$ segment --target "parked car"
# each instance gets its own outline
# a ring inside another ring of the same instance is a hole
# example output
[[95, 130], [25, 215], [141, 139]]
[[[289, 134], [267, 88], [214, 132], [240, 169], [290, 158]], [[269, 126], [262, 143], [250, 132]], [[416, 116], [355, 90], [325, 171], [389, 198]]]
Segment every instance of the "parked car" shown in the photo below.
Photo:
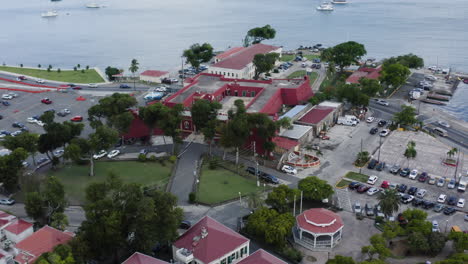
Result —
[[448, 196], [447, 204], [450, 205], [456, 205], [457, 203], [458, 198], [454, 196], [450, 196], [449, 198]]
[[376, 166], [376, 170], [379, 171], [381, 171], [385, 169], [386, 164], [385, 162], [381, 162]]
[[443, 187], [445, 183], [445, 178], [439, 178], [437, 181], [436, 185], [439, 187]]
[[93, 159], [99, 159], [107, 155], [107, 151], [103, 150], [101, 150], [101, 151], [94, 155], [93, 154]]
[[460, 198], [457, 203], [457, 207], [462, 208], [464, 207], [465, 203], [465, 198]]
[[364, 184], [362, 185], [357, 188], [357, 192], [359, 193], [363, 193], [368, 191], [370, 188], [371, 187]]
[[408, 178], [414, 180], [415, 180], [418, 174], [418, 170], [414, 169], [410, 172], [410, 173]]
[[454, 178], [452, 178], [448, 184], [447, 187], [450, 189], [454, 189], [456, 185], [456, 182]]
[[125, 89], [132, 88], [127, 84], [121, 84], [119, 87], [120, 88]]
[[82, 90], [82, 87], [78, 86], [75, 86], [71, 88], [74, 90]]
[[371, 135], [372, 133], [372, 135], [377, 133], [378, 132], [378, 128], [376, 127], [372, 128], [371, 129], [369, 132]]
[[113, 158], [120, 154], [120, 150], [113, 150], [106, 156], [109, 158]]
[[445, 207], [446, 206], [440, 203], [439, 203], [435, 204], [435, 205], [433, 209], [434, 212], [441, 212]]
[[387, 181], [383, 181], [381, 185], [381, 188], [386, 189], [388, 189], [390, 185], [391, 184]]
[[378, 161], [374, 159], [372, 159], [368, 164], [367, 168], [370, 169], [374, 169], [378, 163]]
[[405, 168], [400, 171], [400, 176], [405, 177], [409, 175], [410, 174], [410, 170], [409, 168]]
[[45, 158], [41, 158], [36, 162], [37, 166], [37, 170], [38, 169], [51, 162], [50, 159], [43, 157]]
[[52, 104], [52, 102], [49, 98], [45, 98], [41, 100], [41, 103], [46, 104]]
[[45, 83], [45, 81], [41, 79], [37, 79], [36, 82], [41, 84]]
[[443, 212], [445, 215], [450, 215], [454, 214], [457, 210], [454, 208], [450, 207], [446, 207]]
[[362, 213], [362, 208], [359, 202], [355, 202], [354, 206], [354, 210], [356, 214], [358, 214]]
[[367, 118], [366, 121], [368, 123], [372, 123], [375, 119], [375, 118], [371, 116]]
[[378, 126], [380, 127], [384, 127], [387, 123], [387, 121], [385, 120], [381, 120], [378, 122]]
[[[256, 168], [252, 167], [247, 167], [246, 170], [248, 173], [255, 175], [256, 173]], [[262, 172], [259, 170], [257, 172], [257, 176], [261, 175]]]
[[370, 176], [367, 181], [368, 184], [374, 185], [378, 179], [378, 177], [373, 175], [374, 176]]
[[428, 178], [429, 177], [427, 173], [426, 172], [422, 172], [424, 173], [421, 173], [418, 179], [419, 182], [425, 182]]
[[374, 206], [370, 204], [366, 204], [365, 207], [365, 212], [367, 216], [374, 216], [374, 212], [373, 208]]
[[141, 149], [139, 153], [139, 154], [144, 155], [146, 156], [149, 152], [147, 149]]
[[5, 106], [10, 106], [10, 103], [7, 101], [2, 101], [2, 104]]
[[28, 79], [24, 76], [18, 76], [18, 78], [17, 79], [21, 81], [27, 80]]
[[23, 126], [25, 125], [19, 122], [14, 122], [12, 125], [12, 127], [19, 128], [25, 127]]
[[280, 182], [276, 177], [267, 173], [263, 173], [261, 176], [262, 179], [267, 182], [274, 184], [279, 184]]
[[440, 232], [439, 227], [439, 225], [437, 221], [435, 220], [433, 220], [432, 223], [432, 232]]
[[348, 185], [349, 189], [354, 190], [358, 188], [358, 187], [362, 185], [362, 183], [358, 182], [352, 182]]
[[84, 119], [83, 118], [82, 116], [74, 116], [74, 117], [70, 119], [70, 121], [75, 122], [80, 122]]
[[0, 204], [3, 205], [11, 205], [15, 204], [15, 200], [13, 199], [8, 198], [4, 199], [0, 199]]
[[447, 195], [443, 194], [440, 194], [437, 200], [438, 203], [445, 203], [446, 199], [447, 199]]
[[379, 189], [374, 187], [372, 187], [367, 191], [367, 195], [371, 196], [379, 192]]
[[387, 102], [388, 101], [382, 100], [381, 99], [376, 102], [376, 103], [383, 106], [389, 106], [389, 103]]
[[436, 203], [427, 200], [423, 201], [422, 207], [427, 210], [432, 208], [436, 205], [434, 204]]
[[282, 167], [282, 171], [289, 174], [296, 175], [297, 173], [297, 169], [296, 169], [293, 167], [289, 165], [285, 165]]
[[92, 88], [96, 88], [99, 86], [97, 84], [91, 83], [87, 85], [89, 86], [88, 87]]
[[418, 188], [416, 187], [410, 187], [408, 190], [408, 194], [413, 195], [417, 192]]
[[423, 199], [417, 198], [416, 198], [412, 201], [412, 204], [414, 207], [418, 207], [423, 204]]
[[381, 206], [377, 204], [374, 209], [375, 215], [379, 217], [385, 217], [385, 215], [382, 211]]
[[407, 189], [407, 185], [403, 184], [399, 184], [397, 188], [398, 192], [402, 193], [406, 193], [405, 192]]
[[63, 156], [64, 154], [64, 150], [57, 150], [53, 152], [53, 154], [54, 156], [59, 158]]
[[10, 100], [13, 99], [13, 96], [7, 94], [3, 94], [2, 97], [2, 99], [6, 100]]
[[426, 189], [419, 189], [416, 193], [416, 197], [421, 198], [422, 198], [426, 195], [427, 191]]
[[66, 116], [72, 112], [68, 109], [64, 109], [60, 111], [57, 113], [57, 115], [62, 117]]
[[437, 124], [444, 127], [449, 128], [450, 128], [450, 125], [445, 121], [438, 121]]
[[436, 178], [434, 177], [429, 177], [428, 180], [428, 184], [433, 185], [435, 185], [436, 181]]
[[390, 173], [394, 174], [398, 174], [400, 170], [401, 169], [399, 165], [395, 164], [395, 165], [391, 167], [390, 172]]
[[179, 230], [180, 229], [188, 230], [191, 226], [191, 222], [186, 220], [185, 220], [181, 222], [179, 226]]

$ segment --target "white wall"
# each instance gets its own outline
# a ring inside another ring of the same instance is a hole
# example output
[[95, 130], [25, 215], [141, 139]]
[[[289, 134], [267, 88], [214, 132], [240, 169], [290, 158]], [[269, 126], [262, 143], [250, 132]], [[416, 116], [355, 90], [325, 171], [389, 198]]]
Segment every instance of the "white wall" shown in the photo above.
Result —
[[23, 240], [33, 234], [33, 228], [32, 226], [30, 227], [21, 233], [17, 235], [17, 234], [12, 233], [7, 230], [4, 230], [5, 234], [7, 238], [8, 239], [16, 243], [17, 243]]
[[168, 78], [169, 76], [169, 74], [165, 74], [165, 75], [158, 77], [148, 76], [144, 75], [140, 75], [140, 80], [143, 81], [155, 83], [161, 83], [161, 80], [164, 78]]

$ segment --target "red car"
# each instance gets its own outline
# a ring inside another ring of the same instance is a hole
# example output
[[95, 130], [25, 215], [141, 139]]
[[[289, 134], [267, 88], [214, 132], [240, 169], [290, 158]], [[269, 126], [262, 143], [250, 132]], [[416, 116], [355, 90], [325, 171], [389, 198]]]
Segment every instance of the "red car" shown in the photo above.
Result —
[[83, 118], [82, 116], [76, 116], [72, 118], [71, 117], [70, 121], [75, 122], [80, 122], [84, 119]]
[[71, 88], [74, 90], [81, 90], [82, 88], [78, 86], [75, 86]]
[[42, 103], [47, 104], [51, 104], [52, 102], [49, 98], [45, 98], [41, 100]]
[[362, 193], [367, 192], [370, 188], [370, 186], [364, 185], [364, 184], [362, 185], [357, 188], [357, 192], [360, 193]]
[[20, 76], [19, 75], [18, 80], [23, 80], [21, 81], [26, 80], [28, 79], [24, 76]]

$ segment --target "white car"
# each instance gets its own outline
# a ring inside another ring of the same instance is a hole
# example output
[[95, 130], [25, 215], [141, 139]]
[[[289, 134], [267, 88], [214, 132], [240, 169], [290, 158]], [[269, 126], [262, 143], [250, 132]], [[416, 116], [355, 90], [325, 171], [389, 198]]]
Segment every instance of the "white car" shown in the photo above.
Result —
[[378, 188], [372, 187], [367, 191], [367, 195], [371, 196], [379, 192], [380, 190]]
[[448, 128], [450, 128], [450, 126], [447, 122], [443, 121], [438, 121], [438, 123], [437, 121], [438, 125]]
[[159, 86], [161, 87], [157, 87], [155, 90], [158, 92], [166, 92], [167, 91], [167, 87], [163, 86]]
[[96, 88], [99, 86], [96, 84], [92, 83], [87, 85], [89, 86], [88, 87], [92, 88]]
[[440, 194], [437, 200], [437, 202], [441, 203], [445, 203], [447, 197], [448, 196], [444, 194]]
[[11, 96], [14, 98], [18, 97], [18, 94], [10, 92], [10, 93], [7, 94]]
[[69, 114], [72, 112], [68, 109], [66, 108], [62, 110], [64, 113]]
[[176, 78], [172, 78], [170, 79], [171, 83], [177, 83], [179, 80]]
[[436, 185], [439, 187], [443, 187], [445, 183], [445, 178], [439, 178], [437, 181]]
[[120, 150], [113, 150], [106, 156], [109, 158], [113, 158], [120, 154]]
[[37, 121], [37, 119], [32, 117], [28, 117], [26, 121], [29, 123], [36, 123]]
[[389, 135], [390, 131], [387, 129], [385, 129], [381, 131], [379, 135], [382, 137], [387, 137], [385, 136]]
[[457, 203], [457, 207], [462, 208], [464, 207], [465, 203], [465, 198], [460, 198]]
[[296, 175], [297, 173], [297, 169], [293, 168], [293, 167], [288, 165], [284, 165], [282, 168], [282, 171], [286, 173]]
[[427, 190], [425, 189], [419, 189], [416, 194], [416, 197], [421, 198], [423, 198], [427, 192]]
[[354, 209], [355, 213], [360, 213], [362, 212], [362, 208], [359, 202], [356, 202], [354, 206]]
[[53, 152], [53, 154], [54, 156], [59, 158], [63, 156], [64, 152], [64, 150], [57, 150]]
[[38, 120], [34, 123], [42, 127], [46, 124], [42, 122], [43, 121]]
[[36, 81], [37, 83], [41, 83], [41, 84], [45, 83], [45, 81], [41, 79], [37, 79]]
[[456, 184], [456, 183], [455, 179], [452, 178], [448, 184], [447, 187], [450, 189], [454, 189]]
[[366, 121], [368, 123], [372, 123], [375, 119], [375, 118], [371, 116], [367, 118]]
[[367, 183], [373, 185], [375, 184], [378, 179], [378, 177], [376, 176], [370, 176], [368, 179]]
[[439, 225], [437, 221], [435, 220], [433, 220], [432, 223], [432, 232], [440, 232], [439, 227]]
[[100, 151], [100, 152], [94, 155], [93, 154], [93, 159], [99, 159], [107, 155], [107, 151], [103, 150]]
[[13, 96], [12, 96], [8, 94], [3, 94], [2, 97], [2, 99], [7, 100], [9, 100], [13, 99]]
[[388, 106], [389, 104], [387, 101], [379, 99], [377, 99], [376, 103], [383, 106]]
[[410, 172], [409, 177], [409, 179], [415, 180], [418, 174], [418, 170], [414, 169]]

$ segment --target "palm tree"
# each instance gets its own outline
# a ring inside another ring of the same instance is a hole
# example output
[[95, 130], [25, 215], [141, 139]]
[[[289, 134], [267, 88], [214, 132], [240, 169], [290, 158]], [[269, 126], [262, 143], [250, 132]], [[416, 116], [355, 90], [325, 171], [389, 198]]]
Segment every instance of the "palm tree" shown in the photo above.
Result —
[[383, 213], [387, 216], [389, 216], [393, 214], [393, 212], [398, 211], [399, 207], [401, 203], [400, 197], [395, 189], [388, 189], [378, 195], [379, 204], [381, 207]]
[[416, 157], [417, 153], [416, 148], [415, 150], [416, 143], [413, 141], [409, 141], [407, 145], [407, 149], [405, 150], [404, 155], [407, 158], [408, 162], [408, 167], [409, 165], [409, 159], [414, 159]]
[[362, 151], [357, 154], [356, 166], [361, 165], [366, 162], [369, 158], [369, 152], [365, 151]]
[[131, 64], [130, 68], [129, 66], [129, 71], [132, 72], [134, 83], [134, 90], [136, 90], [136, 86], [135, 73], [139, 70], [139, 66], [138, 66], [139, 64], [137, 60], [136, 59], [132, 59]]
[[458, 152], [458, 149], [457, 148], [454, 148], [450, 149], [447, 153], [448, 157], [451, 158]]
[[257, 191], [249, 194], [247, 200], [249, 208], [254, 210], [263, 206], [265, 202], [262, 196], [262, 193], [258, 191]]

